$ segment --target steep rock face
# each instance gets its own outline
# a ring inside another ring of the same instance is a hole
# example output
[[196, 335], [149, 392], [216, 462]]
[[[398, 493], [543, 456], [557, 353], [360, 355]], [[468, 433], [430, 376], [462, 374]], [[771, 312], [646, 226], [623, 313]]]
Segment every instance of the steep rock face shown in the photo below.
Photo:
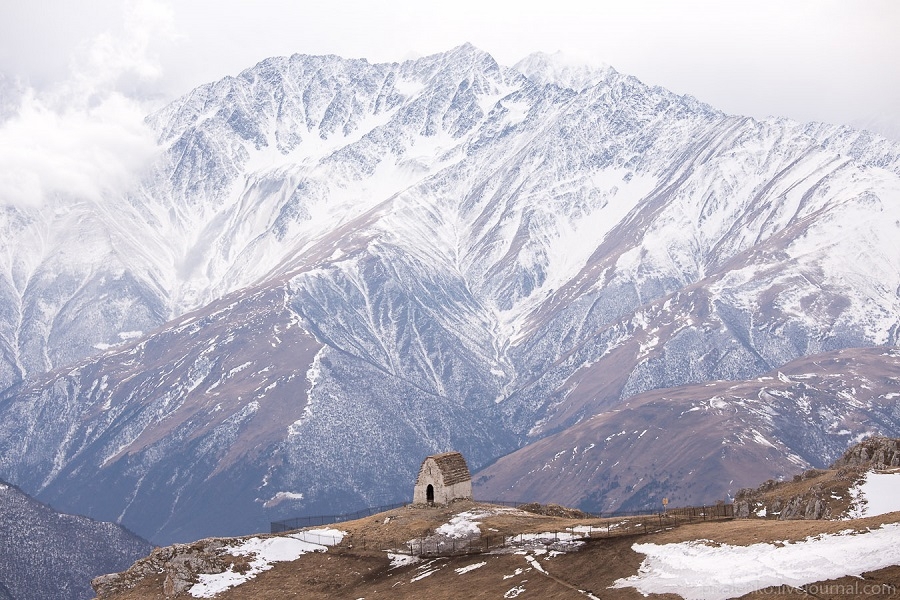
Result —
[[[422, 456], [455, 447], [478, 469], [510, 451], [621, 407], [633, 394], [708, 381], [752, 379], [798, 357], [849, 347], [897, 344], [900, 270], [895, 240], [900, 228], [900, 146], [845, 129], [732, 116], [609, 69], [565, 71], [536, 56], [511, 70], [469, 45], [430, 57], [393, 64], [300, 55], [269, 59], [235, 77], [202, 86], [147, 119], [159, 134], [161, 157], [126, 201], [105, 205], [58, 198], [39, 209], [8, 208], [3, 217], [6, 268], [0, 269], [0, 385], [11, 386], [0, 400], [0, 473], [55, 504], [124, 523], [159, 542], [259, 530], [268, 519], [406, 500]], [[770, 424], [776, 450], [737, 486], [773, 476], [810, 447], [801, 432]], [[876, 414], [883, 432], [896, 431], [900, 418], [873, 405], [856, 408], [845, 429], [856, 436]], [[598, 493], [596, 505], [640, 504], [650, 496]], [[795, 398], [772, 401], [786, 424], [804, 410]], [[668, 420], [675, 404], [657, 403], [634, 418]], [[838, 453], [850, 438], [824, 429], [816, 439]], [[690, 470], [688, 452], [670, 468]]]
[[71, 599], [88, 599], [94, 597], [90, 582], [96, 576], [123, 570], [152, 549], [150, 544], [115, 524], [95, 521], [87, 518], [60, 513], [30, 497], [15, 487], [0, 480], [0, 597], [18, 600]]

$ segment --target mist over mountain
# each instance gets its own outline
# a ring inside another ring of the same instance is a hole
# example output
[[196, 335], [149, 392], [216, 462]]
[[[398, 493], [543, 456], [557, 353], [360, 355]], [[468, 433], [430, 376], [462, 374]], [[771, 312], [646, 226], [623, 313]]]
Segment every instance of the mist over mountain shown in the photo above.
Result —
[[[666, 401], [646, 402], [653, 390], [732, 380], [752, 381], [794, 360], [852, 348], [897, 345], [900, 332], [900, 144], [847, 127], [727, 115], [695, 99], [645, 84], [610, 67], [578, 68], [554, 56], [534, 55], [509, 69], [470, 44], [440, 54], [396, 64], [303, 55], [267, 59], [238, 75], [199, 87], [147, 118], [164, 151], [140, 185], [124, 198], [96, 202], [58, 194], [40, 206], [6, 206], [0, 224], [0, 386], [0, 475], [60, 508], [118, 522], [157, 542], [264, 530], [271, 519], [406, 500], [423, 456], [453, 448], [498, 485], [485, 490], [523, 501], [514, 485], [538, 463], [498, 458], [534, 443], [569, 448], [566, 432], [612, 451], [611, 429], [584, 433], [585, 423], [609, 422], [638, 394], [643, 414], [664, 436], [683, 427]], [[772, 427], [760, 435], [774, 447], [770, 469], [734, 474], [733, 489], [806, 465], [824, 466], [831, 458], [809, 451], [815, 441], [838, 453], [862, 434], [900, 434], [900, 417], [887, 379], [859, 400], [851, 382], [827, 388], [843, 400], [827, 404], [839, 424], [808, 438]], [[592, 485], [604, 472], [587, 469], [590, 495], [573, 501], [607, 510], [657, 501], [622, 472], [616, 490]], [[735, 419], [721, 435], [702, 436], [668, 468], [677, 471], [720, 450], [723, 438], [759, 449], [748, 423]], [[777, 401], [778, 418], [790, 420], [807, 409], [801, 394]], [[776, 400], [761, 398], [752, 405], [762, 412]], [[888, 367], [872, 368], [878, 377], [895, 377]], [[689, 410], [703, 385], [681, 404]]]

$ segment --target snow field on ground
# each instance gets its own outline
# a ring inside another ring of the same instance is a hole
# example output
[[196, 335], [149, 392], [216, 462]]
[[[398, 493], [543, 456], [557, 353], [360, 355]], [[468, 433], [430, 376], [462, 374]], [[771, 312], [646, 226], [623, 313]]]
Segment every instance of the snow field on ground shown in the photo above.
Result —
[[658, 593], [675, 593], [688, 600], [723, 600], [757, 590], [784, 585], [799, 586], [846, 576], [854, 576], [900, 563], [900, 524], [892, 523], [871, 531], [855, 534], [848, 530], [837, 534], [825, 534], [797, 542], [761, 543], [746, 546], [714, 545], [706, 539], [662, 545], [650, 543], [632, 545], [635, 551], [646, 555], [637, 575], [616, 580], [614, 588], [634, 587], [643, 594]]

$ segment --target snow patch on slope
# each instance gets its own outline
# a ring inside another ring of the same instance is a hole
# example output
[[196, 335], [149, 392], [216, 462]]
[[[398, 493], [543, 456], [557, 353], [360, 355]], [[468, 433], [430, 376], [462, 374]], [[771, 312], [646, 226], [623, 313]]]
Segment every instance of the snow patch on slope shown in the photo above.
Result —
[[900, 524], [888, 524], [877, 530], [856, 534], [827, 534], [780, 546], [766, 542], [748, 546], [712, 545], [705, 540], [668, 544], [633, 544], [632, 549], [646, 555], [637, 575], [617, 580], [613, 588], [634, 587], [644, 595], [670, 593], [677, 594], [688, 600], [723, 600], [766, 588], [784, 585], [796, 587], [846, 576], [854, 576], [900, 563], [900, 547], [897, 543]]
[[224, 591], [242, 584], [263, 572], [272, 568], [275, 562], [293, 561], [308, 552], [323, 552], [327, 550], [327, 546], [336, 545], [343, 539], [344, 532], [332, 529], [304, 531], [287, 536], [262, 539], [257, 537], [250, 538], [234, 546], [226, 547], [225, 553], [235, 556], [253, 556], [246, 573], [235, 572], [232, 565], [225, 572], [214, 574], [200, 574], [198, 583], [192, 586], [189, 592], [194, 598], [211, 598]]
[[857, 485], [850, 489], [851, 501], [851, 510], [848, 518], [857, 518], [877, 516], [900, 510], [900, 472], [878, 473], [869, 471]]

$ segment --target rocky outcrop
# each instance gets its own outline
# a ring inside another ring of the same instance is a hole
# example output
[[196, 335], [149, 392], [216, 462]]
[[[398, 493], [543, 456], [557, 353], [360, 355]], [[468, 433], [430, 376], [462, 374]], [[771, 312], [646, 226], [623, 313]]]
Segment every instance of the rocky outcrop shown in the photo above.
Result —
[[789, 481], [768, 480], [756, 489], [742, 489], [735, 496], [735, 515], [739, 518], [776, 518], [781, 520], [804, 519], [829, 519], [844, 516], [850, 507], [851, 498], [850, 489], [867, 470], [900, 466], [900, 439], [874, 435], [851, 447], [827, 470], [811, 469]]
[[832, 465], [832, 469], [841, 469], [847, 467], [883, 468], [900, 466], [900, 440], [883, 436], [873, 436], [855, 445], [846, 451], [843, 456]]
[[138, 561], [127, 571], [100, 576], [92, 580], [91, 584], [100, 600], [114, 597], [118, 594], [133, 589], [148, 579], [161, 578], [162, 588], [166, 598], [172, 598], [185, 593], [197, 582], [199, 573], [217, 573], [225, 571], [232, 564], [237, 572], [241, 570], [241, 566], [237, 564], [244, 559], [223, 554], [227, 540], [219, 538], [210, 538], [190, 544], [179, 544], [155, 549], [149, 556]]

